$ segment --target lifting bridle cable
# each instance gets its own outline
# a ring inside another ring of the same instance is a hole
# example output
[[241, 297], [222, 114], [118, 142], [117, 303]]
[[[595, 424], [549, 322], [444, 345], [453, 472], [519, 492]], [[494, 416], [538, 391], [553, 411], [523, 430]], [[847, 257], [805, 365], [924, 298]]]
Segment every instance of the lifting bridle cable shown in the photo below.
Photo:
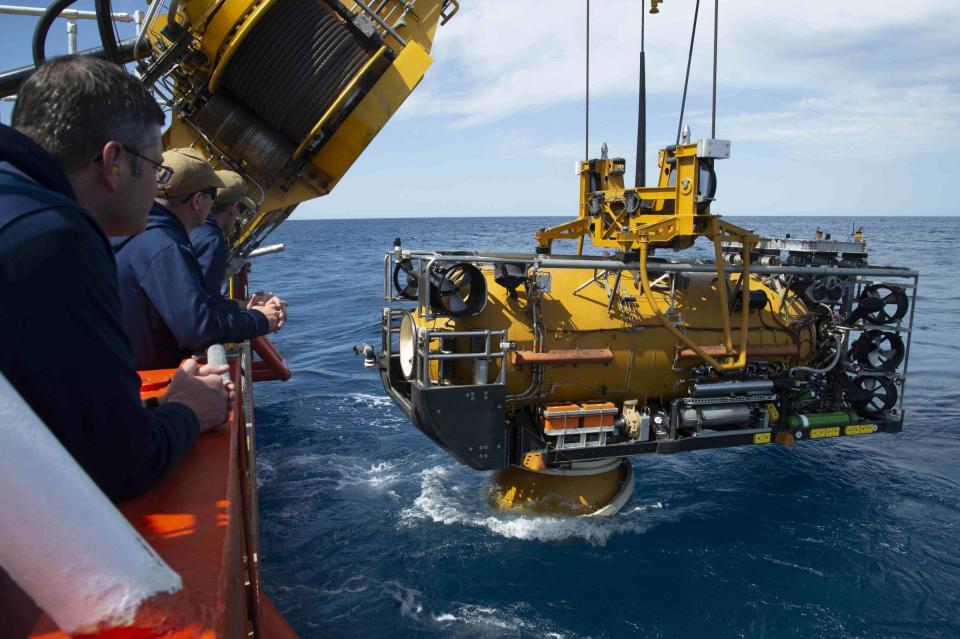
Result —
[[713, 61], [713, 75], [712, 79], [713, 83], [711, 127], [711, 138], [716, 139], [716, 123], [717, 101], [717, 70], [718, 48], [718, 26], [719, 0], [714, 0], [715, 4], [714, 21]]
[[584, 161], [589, 161], [589, 64], [590, 42], [590, 0], [586, 0], [586, 62], [585, 66], [586, 70], [585, 85], [585, 144]]
[[688, 58], [682, 99], [676, 139], [676, 145], [680, 144], [681, 131], [683, 124], [685, 105], [687, 95], [692, 56], [695, 39], [700, 0], [696, 1]]

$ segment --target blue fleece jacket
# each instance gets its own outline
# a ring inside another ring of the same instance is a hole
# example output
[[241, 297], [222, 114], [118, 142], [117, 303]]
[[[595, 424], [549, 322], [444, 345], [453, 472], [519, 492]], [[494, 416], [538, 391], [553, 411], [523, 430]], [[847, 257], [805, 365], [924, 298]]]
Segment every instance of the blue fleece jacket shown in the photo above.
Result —
[[208, 216], [203, 224], [191, 231], [189, 238], [202, 273], [206, 289], [213, 295], [220, 296], [225, 275], [227, 252], [227, 244], [224, 234], [213, 217]]
[[117, 271], [123, 315], [123, 324], [130, 338], [136, 367], [140, 369], [172, 368], [192, 352], [201, 351], [214, 343], [237, 342], [268, 333], [269, 325], [266, 316], [258, 311], [241, 310], [218, 295], [211, 295], [205, 287], [202, 274], [184, 226], [174, 214], [159, 203], [154, 203], [145, 230], [136, 236], [112, 239], [117, 259]]
[[122, 327], [114, 258], [109, 242], [94, 219], [77, 203], [71, 185], [54, 159], [24, 135], [0, 124], [0, 288], [5, 300], [0, 305], [0, 371], [102, 490], [114, 501], [130, 498], [150, 489], [188, 450], [198, 435], [199, 425], [192, 411], [180, 403], [168, 403], [154, 409], [143, 408], [139, 396], [140, 379], [135, 371], [129, 342]]

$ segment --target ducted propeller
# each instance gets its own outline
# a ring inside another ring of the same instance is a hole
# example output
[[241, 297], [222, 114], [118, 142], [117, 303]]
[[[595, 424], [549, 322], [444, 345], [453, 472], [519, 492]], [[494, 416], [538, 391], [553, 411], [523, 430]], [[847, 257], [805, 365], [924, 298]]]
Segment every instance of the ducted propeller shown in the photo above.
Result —
[[864, 308], [864, 312], [860, 313], [860, 307], [851, 315], [857, 319], [864, 318], [868, 323], [881, 325], [892, 323], [904, 317], [909, 309], [909, 301], [905, 290], [901, 287], [884, 284], [875, 284], [865, 288], [859, 297], [859, 305]]
[[452, 317], [468, 317], [479, 314], [485, 308], [487, 296], [487, 285], [483, 274], [479, 268], [467, 263], [458, 263], [444, 270], [435, 271], [431, 276], [431, 305], [438, 313], [448, 315]]
[[894, 382], [888, 378], [879, 376], [868, 376], [864, 375], [854, 379], [851, 384], [850, 400], [859, 413], [872, 418], [880, 418], [897, 404], [898, 393]]
[[885, 372], [890, 372], [895, 370], [903, 360], [905, 355], [905, 345], [900, 336], [893, 332], [874, 330], [863, 333], [853, 347], [853, 353], [860, 366], [868, 371]]
[[394, 268], [393, 277], [393, 281], [398, 297], [409, 300], [416, 300], [418, 295], [419, 273], [418, 263], [416, 265], [412, 259], [402, 259], [397, 262]]

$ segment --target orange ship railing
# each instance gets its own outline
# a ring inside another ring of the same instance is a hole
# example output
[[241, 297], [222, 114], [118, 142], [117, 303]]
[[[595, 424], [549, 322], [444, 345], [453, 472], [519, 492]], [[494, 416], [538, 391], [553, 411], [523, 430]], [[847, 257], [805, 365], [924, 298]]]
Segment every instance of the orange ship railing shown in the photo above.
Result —
[[[199, 636], [223, 638], [244, 637], [252, 630], [255, 637], [285, 639], [297, 636], [260, 588], [258, 552], [259, 538], [255, 516], [256, 501], [254, 469], [248, 453], [252, 445], [252, 433], [248, 433], [240, 381], [243, 373], [238, 357], [230, 359], [230, 375], [237, 385], [237, 393], [225, 424], [202, 434], [186, 457], [149, 493], [118, 505], [119, 510], [173, 570], [181, 575], [188, 599], [203, 611], [203, 622], [210, 628]], [[142, 399], [163, 396], [175, 369], [142, 372]], [[35, 625], [30, 637], [34, 639], [57, 639], [66, 637], [45, 614]], [[114, 638], [143, 636], [132, 629], [125, 635], [123, 629], [116, 629], [103, 636]]]

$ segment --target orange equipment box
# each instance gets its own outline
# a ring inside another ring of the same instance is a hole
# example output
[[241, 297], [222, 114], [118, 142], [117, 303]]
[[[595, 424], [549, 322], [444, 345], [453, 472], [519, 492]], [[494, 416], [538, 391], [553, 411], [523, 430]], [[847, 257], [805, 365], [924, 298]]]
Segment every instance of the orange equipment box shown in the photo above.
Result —
[[582, 428], [612, 428], [618, 411], [616, 405], [610, 402], [596, 401], [583, 402], [581, 413], [583, 416]]
[[580, 405], [564, 402], [545, 404], [543, 411], [543, 422], [545, 431], [571, 429], [580, 428], [580, 420], [581, 412]]

